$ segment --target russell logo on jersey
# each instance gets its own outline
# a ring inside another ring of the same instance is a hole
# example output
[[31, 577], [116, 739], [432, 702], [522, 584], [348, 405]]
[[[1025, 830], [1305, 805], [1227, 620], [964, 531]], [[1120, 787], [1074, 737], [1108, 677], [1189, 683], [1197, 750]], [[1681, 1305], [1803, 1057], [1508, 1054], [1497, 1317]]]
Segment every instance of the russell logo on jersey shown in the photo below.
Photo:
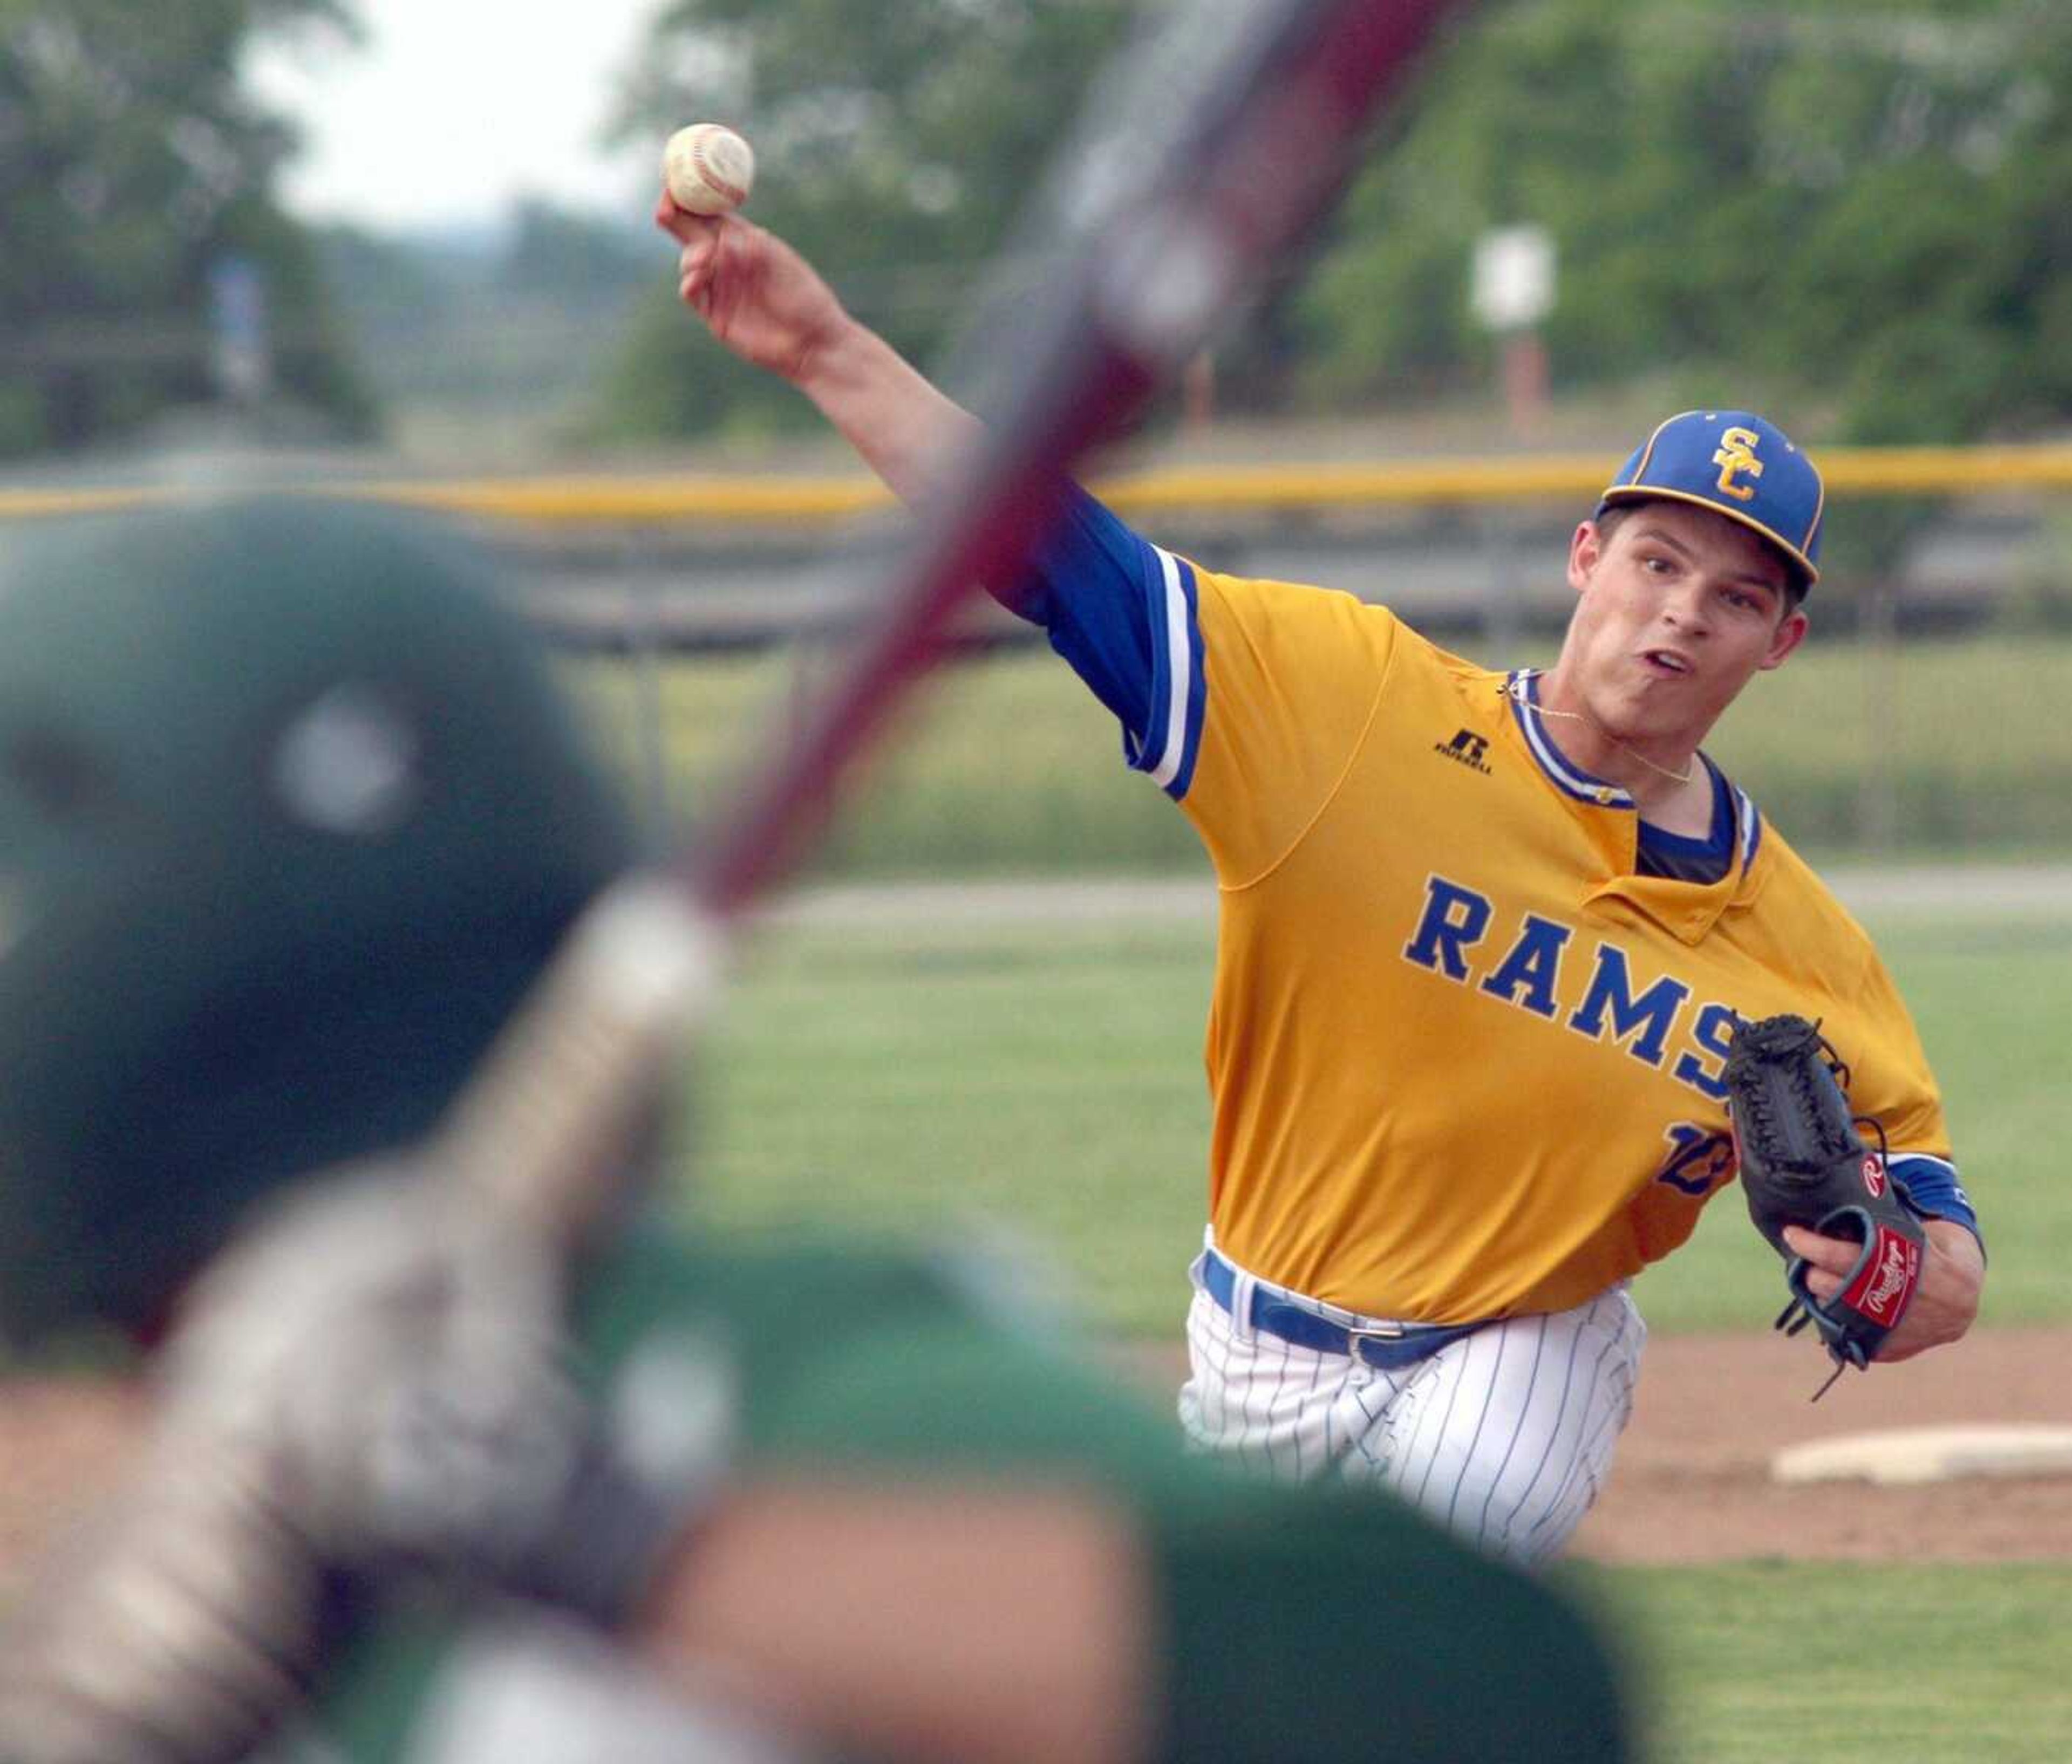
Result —
[[1484, 775], [1492, 775], [1492, 768], [1485, 761], [1490, 738], [1463, 727], [1449, 740], [1434, 742], [1433, 752]]

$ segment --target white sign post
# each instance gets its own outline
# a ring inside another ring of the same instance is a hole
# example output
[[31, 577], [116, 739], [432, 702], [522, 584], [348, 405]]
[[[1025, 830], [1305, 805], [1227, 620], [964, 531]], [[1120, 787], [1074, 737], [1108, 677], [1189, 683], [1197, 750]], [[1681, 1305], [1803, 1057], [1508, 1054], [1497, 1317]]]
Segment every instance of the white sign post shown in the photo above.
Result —
[[1489, 230], [1478, 240], [1474, 257], [1471, 306], [1477, 318], [1500, 338], [1506, 402], [1515, 433], [1529, 433], [1544, 412], [1548, 401], [1548, 375], [1545, 350], [1538, 329], [1552, 308], [1556, 290], [1556, 252], [1552, 236], [1542, 227], [1528, 224]]

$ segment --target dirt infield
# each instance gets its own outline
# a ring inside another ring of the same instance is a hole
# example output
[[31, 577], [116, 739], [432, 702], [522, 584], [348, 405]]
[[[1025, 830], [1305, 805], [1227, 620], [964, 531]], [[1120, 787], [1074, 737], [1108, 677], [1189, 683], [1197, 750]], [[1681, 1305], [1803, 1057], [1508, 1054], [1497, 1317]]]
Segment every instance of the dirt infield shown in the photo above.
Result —
[[1881, 1559], [1903, 1540], [1911, 1556], [1945, 1561], [2072, 1559], [2072, 1477], [2018, 1480], [1970, 1479], [1914, 1487], [1877, 1487], [1862, 1482], [1778, 1486], [1767, 1468], [1775, 1450], [1802, 1442], [1884, 1429], [1969, 1422], [2072, 1423], [2072, 1398], [2066, 1375], [2072, 1329], [1983, 1330], [1959, 1344], [1894, 1367], [1847, 1375], [1816, 1404], [1809, 1402], [1827, 1366], [1815, 1347], [1775, 1336], [1658, 1338], [1647, 1348], [1634, 1420], [1621, 1446], [1611, 1484], [1578, 1535], [1575, 1553], [1610, 1562], [1660, 1562], [1761, 1557]]
[[[1992, 1330], [1904, 1365], [1845, 1376], [1818, 1405], [1808, 1402], [1826, 1364], [1807, 1343], [1767, 1336], [1656, 1338], [1647, 1350], [1634, 1418], [1622, 1445], [1612, 1483], [1578, 1536], [1575, 1553], [1601, 1561], [1667, 1563], [1766, 1557], [1883, 1559], [1902, 1541], [1912, 1556], [1943, 1561], [2072, 1560], [2072, 1478], [1958, 1481], [1918, 1487], [1877, 1487], [1862, 1483], [1779, 1486], [1768, 1477], [1769, 1459], [1778, 1447], [1835, 1435], [1913, 1426], [2023, 1421], [2071, 1425], [2072, 1328]], [[22, 1382], [0, 1389], [0, 1602], [17, 1586], [30, 1546], [111, 1485], [131, 1458], [134, 1413], [105, 1385]], [[1179, 1375], [1176, 1351], [1162, 1344], [1123, 1356], [1150, 1384], [1170, 1389]]]

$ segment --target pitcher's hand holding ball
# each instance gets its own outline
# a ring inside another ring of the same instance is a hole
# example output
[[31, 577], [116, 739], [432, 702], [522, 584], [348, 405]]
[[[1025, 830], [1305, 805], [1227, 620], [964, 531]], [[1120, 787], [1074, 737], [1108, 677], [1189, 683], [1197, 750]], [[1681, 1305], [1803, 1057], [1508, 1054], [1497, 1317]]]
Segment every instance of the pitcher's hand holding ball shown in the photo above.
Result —
[[728, 208], [705, 209], [686, 206], [684, 195], [700, 199], [680, 178], [667, 174], [653, 218], [680, 243], [679, 293], [725, 346], [750, 363], [795, 383], [805, 377], [818, 348], [841, 332], [849, 318], [828, 285], [788, 245]]

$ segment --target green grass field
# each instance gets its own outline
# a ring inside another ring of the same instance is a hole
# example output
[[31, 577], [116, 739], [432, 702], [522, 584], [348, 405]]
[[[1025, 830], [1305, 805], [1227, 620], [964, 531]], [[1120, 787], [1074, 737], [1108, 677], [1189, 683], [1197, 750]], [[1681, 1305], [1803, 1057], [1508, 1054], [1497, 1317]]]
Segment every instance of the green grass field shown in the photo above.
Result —
[[2066, 1610], [2072, 1606], [2072, 1567], [2062, 1564], [1957, 1569], [1759, 1562], [1726, 1567], [1568, 1571], [1597, 1601], [1614, 1633], [1623, 1639], [1644, 1705], [1642, 1726], [1651, 1764], [1771, 1764], [1801, 1757], [1828, 1764], [2060, 1764], [2072, 1755], [2072, 1684], [2063, 1672]]

